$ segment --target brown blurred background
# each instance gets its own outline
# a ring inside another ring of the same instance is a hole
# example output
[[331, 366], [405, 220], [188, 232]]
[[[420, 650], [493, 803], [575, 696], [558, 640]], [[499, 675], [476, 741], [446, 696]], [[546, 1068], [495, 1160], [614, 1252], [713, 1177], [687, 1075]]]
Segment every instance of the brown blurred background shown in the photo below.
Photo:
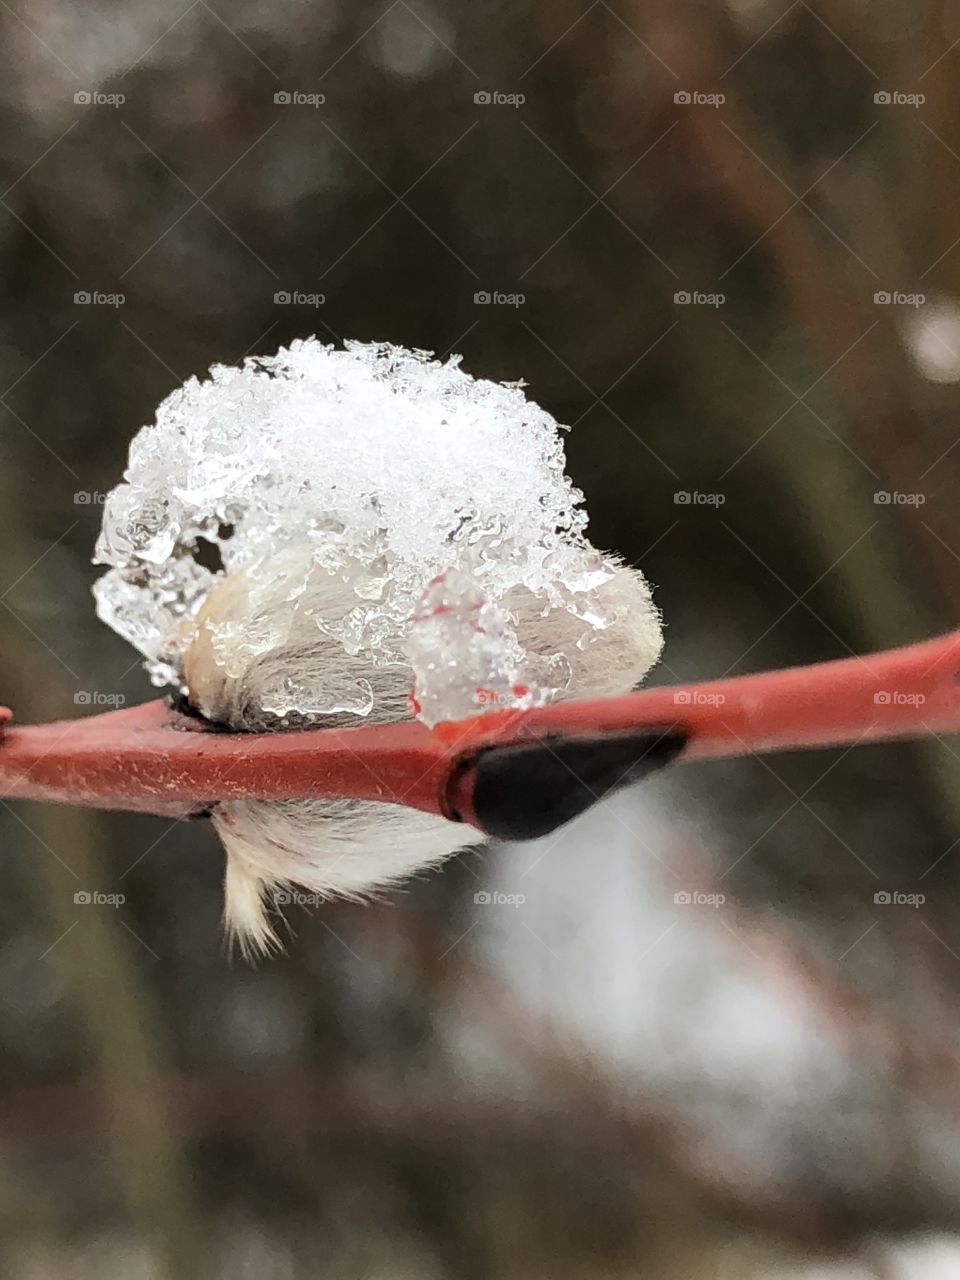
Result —
[[[476, 376], [528, 380], [532, 396], [569, 425], [569, 469], [587, 496], [593, 541], [637, 562], [658, 586], [669, 637], [659, 682], [842, 656], [928, 636], [956, 622], [960, 588], [957, 409], [960, 402], [960, 3], [780, 0], [389, 0], [0, 3], [0, 530], [0, 696], [22, 721], [78, 715], [153, 696], [133, 652], [96, 620], [89, 592], [103, 494], [119, 480], [129, 438], [181, 380], [312, 333], [458, 352]], [[225, 957], [219, 933], [221, 852], [206, 825], [0, 803], [0, 1270], [24, 1278], [477, 1278], [737, 1277], [908, 1280], [960, 1276], [960, 912], [960, 753], [955, 742], [931, 742], [708, 764], [670, 773], [538, 844], [471, 855], [375, 904], [290, 913], [289, 954], [253, 971]], [[124, 896], [118, 907], [74, 899], [91, 892]]]

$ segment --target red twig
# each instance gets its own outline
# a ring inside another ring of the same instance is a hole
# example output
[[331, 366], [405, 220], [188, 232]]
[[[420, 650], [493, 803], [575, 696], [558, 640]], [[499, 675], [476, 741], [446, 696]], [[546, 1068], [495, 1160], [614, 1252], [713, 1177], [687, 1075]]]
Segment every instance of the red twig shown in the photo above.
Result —
[[2, 730], [9, 713], [0, 709], [0, 795], [187, 817], [222, 800], [242, 797], [272, 799], [334, 796], [390, 802], [483, 825], [473, 806], [477, 762], [494, 749], [527, 745], [555, 756], [562, 744], [579, 743], [589, 750], [618, 738], [671, 734], [679, 744], [674, 758], [684, 761], [960, 732], [960, 630], [935, 640], [878, 654], [706, 683], [654, 689], [614, 698], [557, 704], [521, 713], [499, 712], [431, 731], [417, 723], [265, 734], [216, 733], [174, 711], [163, 701], [77, 720]]

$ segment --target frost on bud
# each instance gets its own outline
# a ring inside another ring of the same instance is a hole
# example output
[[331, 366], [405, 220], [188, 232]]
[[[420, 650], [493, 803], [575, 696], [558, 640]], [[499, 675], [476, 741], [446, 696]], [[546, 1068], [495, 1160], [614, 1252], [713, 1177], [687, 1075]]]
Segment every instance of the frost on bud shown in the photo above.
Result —
[[[111, 568], [95, 589], [101, 617], [140, 649], [155, 683], [182, 682], [187, 629], [220, 577], [242, 571], [251, 583], [250, 606], [257, 610], [256, 590], [269, 591], [277, 553], [300, 548], [300, 579], [288, 581], [278, 617], [261, 618], [256, 628], [237, 618], [211, 646], [223, 664], [276, 648], [292, 616], [307, 613], [317, 628], [374, 666], [412, 662], [422, 692], [436, 687], [436, 643], [454, 644], [453, 619], [426, 629], [410, 644], [410, 624], [429, 582], [456, 571], [495, 625], [462, 632], [477, 660], [480, 634], [498, 697], [531, 662], [506, 612], [508, 594], [522, 587], [547, 611], [564, 610], [585, 621], [583, 641], [597, 625], [596, 598], [609, 573], [582, 534], [586, 521], [579, 494], [565, 475], [560, 430], [549, 414], [527, 400], [520, 387], [473, 379], [461, 370], [457, 356], [441, 363], [422, 353], [384, 345], [350, 343], [341, 351], [309, 339], [269, 357], [246, 359], [242, 368], [215, 367], [204, 383], [193, 379], [162, 402], [155, 420], [133, 439], [125, 478], [106, 502], [97, 559]], [[343, 690], [301, 689], [295, 671], [273, 692], [276, 714], [318, 715], [343, 710]], [[320, 600], [305, 598], [307, 579], [315, 569], [339, 576], [348, 590], [347, 607], [331, 618]], [[204, 563], [199, 548], [212, 546], [224, 563], [216, 575]], [[659, 630], [651, 624], [649, 662], [656, 658]], [[364, 714], [364, 699], [353, 698], [355, 714]], [[560, 673], [545, 673], [547, 690]]]
[[[215, 366], [205, 382], [192, 379], [166, 399], [132, 443], [124, 479], [107, 500], [95, 559], [109, 569], [94, 587], [100, 617], [140, 649], [154, 684], [175, 684], [208, 717], [236, 729], [263, 730], [403, 719], [412, 702], [428, 725], [504, 707], [528, 707], [556, 698], [623, 692], [633, 687], [659, 656], [662, 639], [657, 611], [641, 576], [587, 542], [582, 496], [566, 477], [560, 428], [550, 415], [527, 399], [520, 386], [473, 379], [450, 360], [387, 345], [348, 342], [342, 351], [309, 338], [237, 368]], [[272, 936], [263, 904], [270, 890], [291, 882], [320, 894], [359, 894], [445, 857], [465, 842], [462, 827], [392, 806], [341, 802], [249, 802], [220, 805], [214, 818], [229, 850], [228, 917], [237, 935], [255, 949]]]

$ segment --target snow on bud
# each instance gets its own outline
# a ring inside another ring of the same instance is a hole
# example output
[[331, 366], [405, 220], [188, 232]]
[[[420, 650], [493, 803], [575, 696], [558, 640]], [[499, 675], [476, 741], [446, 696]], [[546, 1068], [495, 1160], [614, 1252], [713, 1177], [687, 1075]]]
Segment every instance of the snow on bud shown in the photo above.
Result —
[[[125, 477], [106, 502], [96, 560], [109, 568], [94, 588], [100, 617], [141, 650], [154, 683], [174, 683], [208, 719], [235, 729], [261, 731], [401, 720], [413, 704], [428, 725], [508, 706], [523, 708], [558, 698], [625, 692], [656, 662], [662, 643], [659, 619], [643, 577], [587, 542], [582, 497], [566, 476], [559, 426], [516, 385], [470, 378], [458, 363], [387, 345], [348, 342], [342, 351], [309, 339], [234, 369], [216, 365], [205, 382], [192, 379], [166, 399], [132, 443]], [[321, 896], [357, 896], [438, 861], [477, 837], [458, 824], [396, 806], [340, 800], [232, 802], [219, 804], [213, 817], [228, 850], [226, 923], [247, 950], [263, 950], [276, 941], [265, 904], [292, 883]]]

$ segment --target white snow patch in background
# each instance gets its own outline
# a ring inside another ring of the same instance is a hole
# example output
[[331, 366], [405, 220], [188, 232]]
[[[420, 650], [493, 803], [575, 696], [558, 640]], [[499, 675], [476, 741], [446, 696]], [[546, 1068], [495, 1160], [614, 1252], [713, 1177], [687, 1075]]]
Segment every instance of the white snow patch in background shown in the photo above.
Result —
[[909, 1242], [892, 1244], [888, 1247], [884, 1260], [886, 1267], [885, 1280], [955, 1280], [960, 1274], [960, 1240], [955, 1236], [940, 1234]]
[[960, 381], [960, 308], [954, 300], [946, 299], [911, 312], [905, 325], [905, 341], [908, 352], [921, 375], [935, 383], [948, 384]]
[[866, 1257], [859, 1261], [791, 1266], [764, 1273], [763, 1280], [956, 1280], [960, 1273], [960, 1237], [942, 1234], [899, 1243], [876, 1242], [865, 1250]]
[[[516, 1000], [534, 1041], [560, 1045], [610, 1084], [629, 1112], [632, 1098], [676, 1118], [704, 1149], [788, 1190], [805, 1171], [797, 1146], [805, 1134], [818, 1133], [827, 1168], [843, 1164], [845, 1178], [868, 1183], [877, 1171], [860, 1167], [848, 1148], [858, 1137], [858, 1068], [848, 1060], [842, 1038], [826, 1034], [801, 993], [780, 980], [777, 957], [752, 953], [762, 945], [732, 898], [716, 906], [675, 901], [674, 893], [717, 894], [724, 886], [710, 883], [710, 866], [678, 868], [677, 845], [696, 845], [696, 832], [678, 830], [677, 815], [640, 790], [617, 795], [553, 836], [528, 844], [505, 847], [490, 856], [475, 906], [475, 925], [464, 940], [505, 994], [505, 1009]], [[513, 1040], [509, 1022], [488, 1021], [471, 1008], [451, 1012], [447, 1030], [459, 1059], [479, 1087], [513, 1092], [526, 1081], [536, 1098], [538, 1088], [526, 1050]]]

